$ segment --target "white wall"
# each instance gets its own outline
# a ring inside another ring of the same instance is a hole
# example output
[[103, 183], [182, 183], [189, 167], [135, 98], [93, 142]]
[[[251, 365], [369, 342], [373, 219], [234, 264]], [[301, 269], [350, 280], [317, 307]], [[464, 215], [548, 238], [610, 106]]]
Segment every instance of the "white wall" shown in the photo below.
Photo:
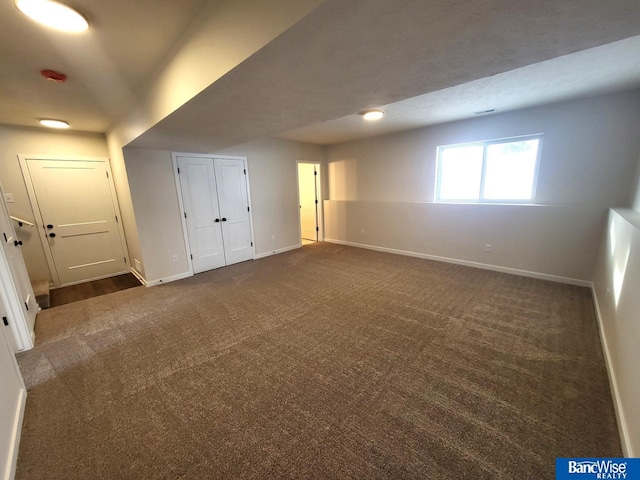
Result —
[[640, 377], [637, 372], [640, 361], [640, 270], [640, 213], [633, 210], [610, 210], [608, 225], [600, 251], [593, 282], [603, 344], [607, 361], [625, 456], [632, 457], [640, 456]]
[[[33, 221], [34, 217], [17, 155], [27, 154], [61, 156], [75, 156], [108, 157], [107, 147], [104, 135], [53, 131], [0, 125], [0, 180], [6, 193], [13, 193], [14, 203], [7, 204], [11, 214], [27, 220]], [[51, 281], [51, 277], [43, 249], [35, 228], [23, 228], [16, 228], [19, 237], [23, 242], [22, 250], [31, 280], [44, 279]]]
[[[324, 148], [316, 145], [280, 140], [262, 140], [227, 149], [218, 153], [222, 154], [246, 156], [248, 160], [256, 253], [258, 256], [300, 245], [298, 188], [297, 171], [297, 160], [322, 163], [324, 156]], [[276, 239], [272, 241], [274, 234]]]
[[107, 138], [114, 183], [119, 206], [122, 219], [122, 223], [126, 239], [128, 252], [131, 263], [131, 267], [135, 269], [140, 275], [144, 277], [144, 270], [142, 265], [139, 272], [136, 268], [135, 258], [141, 261], [142, 256], [132, 199], [123, 151], [117, 144], [114, 137], [112, 136]]
[[[472, 119], [363, 140], [327, 146], [326, 163], [329, 185], [329, 199], [325, 216], [326, 237], [340, 241], [446, 257], [587, 282], [591, 281], [607, 210], [611, 206], [628, 206], [637, 168], [640, 139], [636, 131], [640, 121], [640, 90]], [[433, 204], [435, 181], [436, 146], [441, 145], [524, 135], [544, 133], [543, 146], [536, 197], [537, 206], [494, 206]], [[491, 244], [493, 253], [484, 254], [484, 244]]]
[[633, 209], [640, 212], [640, 159], [638, 165], [636, 172], [636, 180], [633, 189], [632, 188], [631, 202], [630, 202]]
[[[124, 152], [125, 161], [138, 235], [140, 251], [131, 259], [133, 265], [136, 258], [143, 264], [140, 272], [147, 282], [164, 281], [189, 274], [186, 249], [184, 241], [177, 194], [170, 152], [144, 149], [126, 148]], [[179, 262], [173, 262], [173, 255], [178, 255]]]
[[[165, 281], [187, 275], [189, 271], [175, 181], [170, 152], [166, 151], [126, 148], [124, 154], [139, 238], [144, 276], [147, 282], [154, 283], [161, 279]], [[280, 140], [264, 140], [239, 146], [215, 153], [247, 157], [256, 255], [260, 256], [300, 245], [298, 216], [299, 212], [297, 190], [297, 160], [321, 162], [323, 158], [323, 147]], [[172, 262], [172, 255], [178, 255], [179, 263]]]
[[[182, 222], [170, 151], [124, 148], [124, 155], [139, 239], [141, 261], [144, 279], [150, 283], [175, 279], [189, 274], [189, 267], [186, 256], [186, 247], [182, 231]], [[300, 244], [298, 216], [297, 160], [321, 162], [323, 157], [323, 148], [318, 146], [282, 140], [263, 140], [242, 145], [216, 153], [223, 155], [247, 156], [256, 256], [261, 256], [294, 247]], [[179, 261], [175, 264], [172, 259], [173, 255], [178, 255]]]

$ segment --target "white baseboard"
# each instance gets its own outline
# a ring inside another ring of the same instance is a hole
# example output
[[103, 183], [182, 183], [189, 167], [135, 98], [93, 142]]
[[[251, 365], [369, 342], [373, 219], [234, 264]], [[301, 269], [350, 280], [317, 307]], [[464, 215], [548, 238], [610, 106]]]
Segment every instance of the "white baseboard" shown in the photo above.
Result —
[[146, 285], [147, 283], [146, 278], [145, 280], [141, 273], [136, 270], [135, 268], [131, 267], [130, 269], [132, 274], [143, 284], [141, 285]]
[[602, 322], [602, 317], [597, 295], [593, 283], [591, 287], [595, 310], [605, 361], [606, 368], [609, 380], [614, 409], [623, 453], [624, 457], [635, 457], [634, 452], [632, 452], [631, 443], [629, 436], [628, 429], [620, 399], [618, 384], [611, 360], [611, 357]]
[[146, 287], [150, 287], [175, 281], [193, 276], [193, 274], [189, 272], [185, 272], [183, 273], [155, 280], [148, 281], [144, 282]]
[[283, 253], [289, 251], [299, 248], [301, 248], [302, 244], [300, 243], [295, 245], [294, 245], [274, 250], [255, 255], [254, 259], [258, 259], [263, 258], [277, 254]]
[[3, 480], [12, 480], [15, 476], [21, 434], [26, 402], [27, 393], [26, 388], [22, 388], [20, 394], [19, 406], [13, 426], [12, 439], [9, 447], [8, 454], [9, 463], [8, 464], [5, 472], [0, 472]]
[[326, 242], [344, 245], [407, 256], [455, 264], [504, 273], [527, 277], [567, 284], [585, 287], [591, 287], [591, 282], [585, 280], [575, 279], [511, 268], [457, 259], [448, 257], [444, 257], [416, 252], [407, 251], [384, 247], [375, 246], [333, 239], [325, 238], [324, 241]]

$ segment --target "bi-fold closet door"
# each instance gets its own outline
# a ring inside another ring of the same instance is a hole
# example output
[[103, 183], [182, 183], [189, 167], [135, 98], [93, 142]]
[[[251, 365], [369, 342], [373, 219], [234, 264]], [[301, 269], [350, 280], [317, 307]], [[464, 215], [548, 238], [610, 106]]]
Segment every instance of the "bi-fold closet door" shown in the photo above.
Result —
[[241, 159], [176, 154], [175, 156], [184, 212], [184, 218], [194, 274], [252, 259], [253, 255], [252, 234], [245, 160]]

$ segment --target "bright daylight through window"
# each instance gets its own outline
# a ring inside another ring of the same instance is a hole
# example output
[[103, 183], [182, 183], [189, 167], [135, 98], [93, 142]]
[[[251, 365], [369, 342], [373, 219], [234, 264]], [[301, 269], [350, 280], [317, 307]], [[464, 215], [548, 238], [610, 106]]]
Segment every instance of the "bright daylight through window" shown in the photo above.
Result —
[[438, 147], [437, 158], [436, 202], [475, 203], [533, 203], [542, 135], [531, 136]]

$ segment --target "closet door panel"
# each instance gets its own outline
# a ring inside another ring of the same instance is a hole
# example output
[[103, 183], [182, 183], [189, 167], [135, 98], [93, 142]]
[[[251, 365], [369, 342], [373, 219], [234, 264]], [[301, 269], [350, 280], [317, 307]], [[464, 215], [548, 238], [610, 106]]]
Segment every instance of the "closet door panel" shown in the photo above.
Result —
[[217, 190], [222, 222], [222, 234], [226, 261], [228, 265], [252, 259], [253, 255], [246, 173], [244, 161], [235, 159], [223, 159], [218, 158], [214, 160]]

